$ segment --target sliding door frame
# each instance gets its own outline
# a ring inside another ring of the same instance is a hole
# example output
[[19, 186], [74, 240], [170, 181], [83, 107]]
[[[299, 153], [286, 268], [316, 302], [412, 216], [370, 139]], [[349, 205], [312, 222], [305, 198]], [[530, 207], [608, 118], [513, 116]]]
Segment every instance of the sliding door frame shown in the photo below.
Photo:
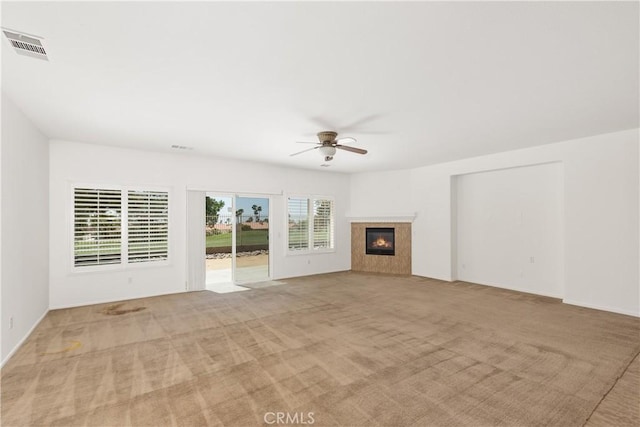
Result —
[[[259, 198], [268, 200], [269, 206], [267, 219], [268, 219], [268, 262], [267, 269], [268, 267], [267, 277], [263, 280], [267, 281], [272, 280], [273, 263], [272, 250], [272, 229], [271, 225], [272, 217], [271, 212], [272, 202], [272, 198], [270, 194], [250, 193], [244, 193], [238, 192], [233, 195], [232, 209], [235, 215], [237, 208], [237, 198]], [[236, 277], [237, 268], [236, 261], [237, 250], [236, 246], [237, 230], [237, 221], [233, 221], [232, 233], [232, 280], [235, 285], [242, 286], [242, 283], [251, 283], [249, 282], [239, 282]]]

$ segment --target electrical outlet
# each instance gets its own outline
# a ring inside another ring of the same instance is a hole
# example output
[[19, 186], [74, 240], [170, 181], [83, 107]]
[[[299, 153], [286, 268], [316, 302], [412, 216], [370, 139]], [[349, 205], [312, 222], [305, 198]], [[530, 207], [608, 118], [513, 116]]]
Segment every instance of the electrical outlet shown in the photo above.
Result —
[[310, 265], [311, 264], [311, 260], [310, 259], [307, 261], [308, 265]]
[[133, 279], [132, 277], [128, 277], [128, 284], [132, 284], [133, 283]]
[[530, 263], [535, 263], [535, 259], [532, 255], [530, 258]]
[[13, 329], [14, 323], [14, 319], [12, 315], [9, 319], [9, 329]]

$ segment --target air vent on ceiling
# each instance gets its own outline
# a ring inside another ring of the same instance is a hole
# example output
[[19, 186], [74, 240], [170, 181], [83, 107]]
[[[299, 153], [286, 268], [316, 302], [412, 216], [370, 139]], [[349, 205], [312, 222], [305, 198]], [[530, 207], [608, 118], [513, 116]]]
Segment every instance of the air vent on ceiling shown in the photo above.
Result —
[[41, 59], [49, 61], [48, 60], [47, 54], [40, 40], [37, 38], [16, 32], [3, 29], [3, 31], [8, 40], [15, 49], [17, 53], [23, 55]]

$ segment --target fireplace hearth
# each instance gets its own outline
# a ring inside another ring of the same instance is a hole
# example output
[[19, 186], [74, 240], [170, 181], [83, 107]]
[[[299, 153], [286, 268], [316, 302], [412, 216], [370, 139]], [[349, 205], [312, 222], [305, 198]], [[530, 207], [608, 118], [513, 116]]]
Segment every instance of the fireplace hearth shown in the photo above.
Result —
[[382, 255], [395, 256], [395, 228], [371, 228], [367, 227], [365, 235], [366, 240], [365, 247], [366, 254], [371, 255]]

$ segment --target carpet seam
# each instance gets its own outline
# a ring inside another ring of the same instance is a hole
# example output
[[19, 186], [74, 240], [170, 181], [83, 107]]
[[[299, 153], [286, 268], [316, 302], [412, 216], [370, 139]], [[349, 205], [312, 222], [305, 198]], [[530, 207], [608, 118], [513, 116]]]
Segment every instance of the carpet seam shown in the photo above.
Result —
[[628, 370], [631, 365], [640, 355], [640, 351], [637, 351], [634, 357], [632, 357], [628, 363], [615, 380], [611, 386], [598, 402], [585, 421], [583, 427], [587, 424], [595, 412], [604, 400], [617, 384], [622, 377]]

